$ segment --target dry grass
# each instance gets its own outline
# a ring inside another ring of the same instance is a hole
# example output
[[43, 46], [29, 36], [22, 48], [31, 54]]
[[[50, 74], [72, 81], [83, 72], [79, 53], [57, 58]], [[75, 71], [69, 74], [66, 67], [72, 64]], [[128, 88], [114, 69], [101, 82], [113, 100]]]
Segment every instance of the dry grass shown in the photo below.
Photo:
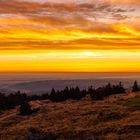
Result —
[[[139, 108], [135, 108], [135, 106], [130, 106], [124, 103], [131, 100], [132, 98], [133, 102], [131, 103], [135, 103], [134, 99], [140, 98], [140, 94], [136, 93], [128, 93], [130, 94], [112, 96], [101, 101], [92, 101], [88, 98], [84, 99], [80, 101], [75, 101], [71, 100], [59, 103], [53, 103], [49, 101], [35, 101], [30, 103], [34, 107], [38, 107], [40, 108], [39, 112], [35, 113], [30, 116], [21, 116], [17, 115], [18, 113], [18, 108], [16, 109], [4, 112], [0, 117], [0, 140], [51, 140], [55, 139], [62, 140], [104, 140], [138, 140], [140, 137], [140, 112]], [[123, 104], [119, 103], [123, 100]], [[137, 103], [140, 104], [140, 102]]]

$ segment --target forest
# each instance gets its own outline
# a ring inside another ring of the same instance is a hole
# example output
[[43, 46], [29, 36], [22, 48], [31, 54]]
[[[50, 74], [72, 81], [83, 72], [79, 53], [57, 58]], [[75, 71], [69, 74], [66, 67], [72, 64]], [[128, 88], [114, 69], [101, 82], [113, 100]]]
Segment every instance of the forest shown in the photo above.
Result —
[[[65, 101], [70, 99], [75, 100], [80, 100], [85, 97], [88, 96], [93, 100], [101, 100], [111, 95], [120, 94], [124, 94], [127, 92], [125, 88], [123, 86], [121, 82], [119, 84], [113, 85], [110, 83], [107, 84], [107, 85], [100, 87], [99, 87], [96, 89], [91, 86], [86, 90], [87, 89], [81, 90], [80, 90], [78, 86], [69, 88], [70, 87], [65, 87], [65, 89], [59, 91], [59, 90], [57, 91], [53, 88], [51, 92], [49, 93], [44, 94], [40, 95], [30, 95], [30, 96], [25, 93], [21, 93], [20, 91], [15, 92], [17, 93], [12, 93], [8, 95], [4, 94], [5, 93], [0, 93], [0, 111], [11, 109], [15, 108], [16, 106], [20, 106], [21, 115], [22, 114], [30, 114], [37, 110], [31, 110], [31, 108], [29, 104], [28, 103], [29, 101], [38, 100], [49, 100], [53, 102], [60, 102]], [[131, 89], [133, 91], [131, 92], [136, 92], [140, 91], [137, 81], [135, 81]]]

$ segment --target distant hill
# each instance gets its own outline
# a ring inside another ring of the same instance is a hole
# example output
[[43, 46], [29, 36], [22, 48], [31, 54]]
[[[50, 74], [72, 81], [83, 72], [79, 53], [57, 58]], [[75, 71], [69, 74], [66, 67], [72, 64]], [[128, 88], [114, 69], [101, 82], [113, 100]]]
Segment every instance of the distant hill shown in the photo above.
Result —
[[6, 83], [3, 87], [3, 85], [0, 85], [0, 92], [8, 93], [20, 90], [21, 92], [25, 92], [29, 94], [40, 94], [48, 92], [50, 92], [52, 88], [55, 88], [57, 90], [61, 90], [65, 88], [66, 86], [70, 87], [74, 87], [77, 86], [81, 89], [86, 89], [91, 85], [96, 88], [100, 86], [106, 85], [109, 82], [113, 83], [111, 84], [116, 84], [120, 82], [121, 81], [125, 88], [130, 88], [132, 85], [134, 81], [135, 80], [125, 79], [110, 79], [106, 78], [108, 79], [83, 79], [77, 80], [79, 79], [71, 80], [43, 80], [39, 81], [23, 82], [12, 82], [6, 85]]

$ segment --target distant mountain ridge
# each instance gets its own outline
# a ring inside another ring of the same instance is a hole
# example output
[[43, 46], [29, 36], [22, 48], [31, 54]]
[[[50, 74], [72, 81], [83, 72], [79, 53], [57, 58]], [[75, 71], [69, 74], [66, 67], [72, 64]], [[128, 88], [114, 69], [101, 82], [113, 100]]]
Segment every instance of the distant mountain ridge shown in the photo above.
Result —
[[119, 83], [121, 81], [124, 86], [126, 89], [131, 88], [132, 85], [134, 81], [133, 79], [125, 79], [111, 78], [107, 78], [105, 79], [83, 79], [65, 80], [42, 80], [38, 81], [20, 82], [14, 82], [12, 85], [12, 83], [2, 86], [0, 86], [0, 92], [9, 93], [20, 90], [21, 92], [25, 92], [29, 94], [40, 94], [48, 92], [50, 92], [52, 88], [55, 88], [56, 90], [60, 90], [65, 88], [66, 86], [71, 87], [79, 86], [80, 89], [86, 89], [91, 85], [96, 88], [100, 86], [102, 86], [110, 82], [110, 83], [115, 84]]

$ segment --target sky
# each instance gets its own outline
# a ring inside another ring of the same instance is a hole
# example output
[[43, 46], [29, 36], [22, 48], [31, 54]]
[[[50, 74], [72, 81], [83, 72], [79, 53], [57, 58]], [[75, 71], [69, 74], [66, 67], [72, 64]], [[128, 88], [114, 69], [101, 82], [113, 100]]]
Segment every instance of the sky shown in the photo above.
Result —
[[140, 0], [9, 0], [0, 0], [0, 72], [140, 72]]

